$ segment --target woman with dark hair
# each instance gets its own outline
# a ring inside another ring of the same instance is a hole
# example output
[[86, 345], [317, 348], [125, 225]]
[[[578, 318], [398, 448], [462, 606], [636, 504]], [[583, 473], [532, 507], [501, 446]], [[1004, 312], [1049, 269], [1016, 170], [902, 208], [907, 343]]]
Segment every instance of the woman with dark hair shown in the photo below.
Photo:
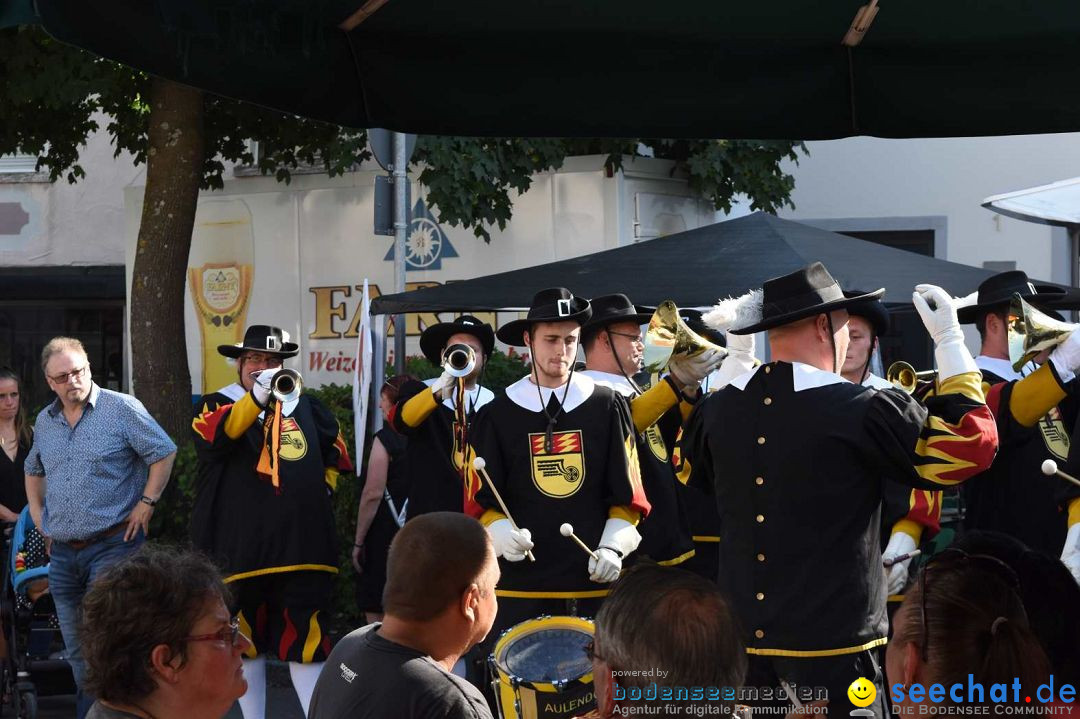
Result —
[[86, 690], [97, 698], [86, 719], [190, 719], [221, 719], [247, 688], [240, 656], [252, 646], [228, 610], [228, 592], [217, 569], [204, 556], [190, 551], [147, 545], [107, 570], [93, 582], [83, 601], [79, 635], [86, 664]]
[[407, 497], [409, 492], [408, 475], [405, 469], [407, 438], [394, 430], [390, 423], [390, 413], [398, 401], [400, 390], [406, 383], [419, 381], [414, 377], [404, 373], [387, 379], [380, 392], [379, 406], [384, 418], [384, 425], [374, 436], [370, 451], [365, 479], [358, 508], [356, 529], [352, 559], [354, 567], [360, 576], [357, 593], [359, 608], [363, 611], [368, 622], [382, 621], [382, 595], [386, 580], [386, 564], [390, 543], [404, 521]]
[[7, 367], [0, 367], [0, 521], [16, 522], [19, 513], [27, 503], [25, 484], [24, 461], [32, 444], [32, 434], [21, 399], [21, 380], [13, 370]]
[[998, 558], [1010, 566], [1020, 581], [1020, 593], [1031, 627], [1047, 655], [1056, 682], [1080, 686], [1080, 588], [1070, 572], [1058, 558], [1030, 549], [1020, 541], [1004, 533], [978, 530], [965, 533], [957, 539], [953, 546], [972, 554], [985, 554]]
[[[943, 704], [992, 704], [996, 698], [991, 695], [991, 685], [1002, 684], [1009, 688], [1001, 703], [1024, 703], [1024, 697], [1035, 697], [1038, 686], [1049, 681], [1050, 663], [1030, 625], [1020, 594], [1020, 581], [1013, 569], [996, 557], [950, 548], [929, 560], [893, 618], [893, 637], [888, 644], [886, 667], [894, 710], [915, 715], [927, 715]], [[942, 685], [945, 693], [933, 701], [927, 691], [934, 685]], [[969, 683], [980, 684], [984, 688], [973, 697], [967, 690]], [[961, 699], [949, 691], [952, 685], [962, 685]], [[1014, 698], [1013, 685], [1019, 680], [1020, 694]]]

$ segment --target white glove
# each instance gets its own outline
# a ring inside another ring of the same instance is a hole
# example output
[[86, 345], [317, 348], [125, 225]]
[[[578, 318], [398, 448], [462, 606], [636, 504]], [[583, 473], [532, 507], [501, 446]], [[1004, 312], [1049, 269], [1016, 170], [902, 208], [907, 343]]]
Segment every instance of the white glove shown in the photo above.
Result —
[[755, 335], [735, 335], [730, 333], [726, 335], [728, 355], [723, 360], [715, 379], [715, 387], [711, 382], [709, 390], [719, 390], [726, 386], [735, 378], [752, 370], [757, 365], [757, 360], [754, 355], [755, 347]]
[[452, 398], [456, 390], [458, 379], [452, 375], [444, 371], [436, 381], [431, 385], [431, 389], [437, 400], [442, 401]]
[[964, 336], [957, 317], [955, 301], [941, 288], [935, 285], [921, 284], [916, 286], [913, 296], [913, 303], [935, 344], [935, 356], [940, 381], [960, 374], [979, 371], [964, 342]]
[[509, 520], [504, 518], [495, 521], [488, 525], [487, 529], [492, 539], [496, 556], [502, 556], [506, 561], [515, 562], [523, 560], [534, 545], [531, 539], [531, 532], [526, 528], [515, 529]]
[[622, 567], [622, 560], [636, 549], [641, 541], [641, 536], [631, 522], [617, 518], [607, 518], [596, 554], [596, 559], [590, 558], [588, 566], [591, 580], [600, 583], [607, 583], [617, 579]]
[[703, 379], [720, 366], [724, 358], [724, 352], [711, 348], [694, 357], [676, 356], [671, 359], [668, 366], [669, 372], [679, 385], [684, 388], [684, 393], [689, 394], [695, 392]]
[[[914, 538], [904, 532], [897, 531], [893, 533], [882, 556], [883, 561], [894, 559], [899, 556], [910, 553], [916, 549], [917, 545]], [[908, 576], [908, 570], [911, 558], [898, 562], [887, 568], [887, 591], [889, 595], [896, 595], [902, 592], [907, 582]]]
[[1062, 382], [1070, 382], [1080, 368], [1080, 332], [1073, 331], [1066, 340], [1057, 346], [1051, 353], [1049, 358]]
[[271, 393], [271, 385], [273, 377], [280, 371], [281, 367], [262, 370], [257, 374], [252, 392], [257, 403], [262, 407], [266, 407], [269, 401]]
[[1075, 524], [1069, 527], [1061, 556], [1061, 560], [1069, 570], [1078, 583], [1080, 583], [1080, 524]]
[[622, 567], [622, 559], [612, 550], [606, 547], [601, 547], [596, 550], [596, 559], [590, 558], [589, 563], [590, 580], [599, 583], [609, 583], [614, 581], [619, 577]]

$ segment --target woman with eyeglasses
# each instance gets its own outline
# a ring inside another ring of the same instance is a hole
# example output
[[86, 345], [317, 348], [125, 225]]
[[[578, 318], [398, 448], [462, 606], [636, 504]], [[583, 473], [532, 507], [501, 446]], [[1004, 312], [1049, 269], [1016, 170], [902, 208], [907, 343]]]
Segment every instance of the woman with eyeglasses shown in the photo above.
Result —
[[404, 520], [409, 487], [405, 465], [408, 439], [394, 430], [390, 423], [390, 414], [398, 400], [400, 391], [406, 383], [420, 381], [411, 375], [403, 374], [387, 379], [380, 392], [379, 408], [384, 418], [384, 425], [373, 437], [357, 515], [357, 521], [352, 558], [354, 568], [360, 576], [357, 589], [358, 604], [369, 623], [383, 620], [382, 595], [386, 580], [386, 564], [390, 543]]
[[217, 569], [202, 555], [185, 550], [147, 545], [110, 568], [94, 582], [83, 600], [83, 614], [79, 631], [87, 672], [86, 689], [98, 698], [86, 719], [221, 719], [247, 688], [240, 656], [252, 646], [228, 611], [228, 592]]
[[[1031, 627], [1021, 598], [1019, 580], [1013, 569], [996, 557], [949, 548], [929, 560], [893, 618], [893, 636], [888, 645], [886, 657], [888, 688], [895, 712], [919, 716], [928, 715], [947, 705], [1034, 704], [1038, 687], [1048, 681], [1051, 673], [1048, 659]], [[1007, 686], [1007, 692], [994, 696], [990, 690], [995, 683]], [[982, 685], [982, 691], [968, 691], [969, 683]], [[1013, 691], [1018, 680], [1020, 689]]]
[[24, 462], [32, 443], [32, 431], [26, 419], [26, 414], [21, 402], [21, 380], [13, 370], [7, 367], [0, 367], [0, 522], [17, 522], [19, 512], [28, 504], [25, 488]]

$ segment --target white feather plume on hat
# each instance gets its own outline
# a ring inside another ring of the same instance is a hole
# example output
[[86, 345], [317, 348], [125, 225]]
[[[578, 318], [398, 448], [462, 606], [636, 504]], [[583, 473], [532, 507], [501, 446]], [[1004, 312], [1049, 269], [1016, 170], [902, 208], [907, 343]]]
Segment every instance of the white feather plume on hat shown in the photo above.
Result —
[[754, 325], [762, 320], [763, 293], [761, 289], [754, 289], [739, 297], [723, 299], [709, 311], [702, 316], [702, 321], [709, 326], [718, 331], [725, 333], [729, 330]]
[[964, 297], [954, 297], [954, 304], [956, 309], [969, 306], [976, 305], [978, 302], [978, 290]]

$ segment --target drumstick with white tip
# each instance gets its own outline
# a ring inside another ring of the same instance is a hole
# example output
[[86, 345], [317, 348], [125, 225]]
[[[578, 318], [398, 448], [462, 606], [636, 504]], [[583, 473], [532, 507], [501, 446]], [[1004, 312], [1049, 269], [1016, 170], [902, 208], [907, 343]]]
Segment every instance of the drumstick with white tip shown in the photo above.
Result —
[[[481, 456], [476, 456], [473, 461], [473, 466], [481, 475], [487, 483], [493, 494], [503, 513], [517, 532], [521, 530], [513, 518], [495, 485], [486, 471], [486, 462]], [[535, 558], [531, 550], [526, 553], [526, 555], [530, 561], [535, 562]]]
[[1047, 459], [1041, 464], [1041, 469], [1044, 474], [1049, 476], [1056, 475], [1060, 478], [1080, 486], [1080, 480], [1060, 470], [1056, 462], [1051, 459]]
[[560, 532], [562, 536], [570, 538], [575, 542], [593, 559], [598, 561], [598, 557], [595, 552], [588, 547], [574, 532], [573, 526], [569, 523], [563, 523], [560, 527]]

